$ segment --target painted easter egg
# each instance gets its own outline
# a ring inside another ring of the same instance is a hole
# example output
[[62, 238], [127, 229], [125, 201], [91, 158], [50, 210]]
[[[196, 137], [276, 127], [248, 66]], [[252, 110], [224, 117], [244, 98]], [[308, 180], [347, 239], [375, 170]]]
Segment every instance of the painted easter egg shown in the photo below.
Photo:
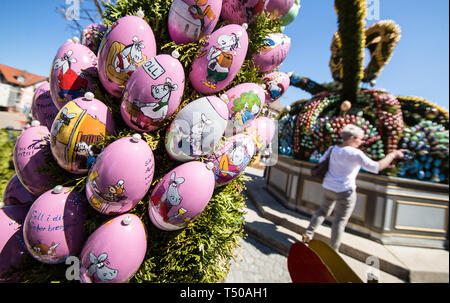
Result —
[[188, 161], [196, 159], [207, 154], [213, 149], [224, 133], [228, 120], [228, 111], [226, 103], [219, 98], [214, 96], [208, 96], [193, 101], [180, 110], [168, 129], [166, 134], [165, 145], [167, 151], [170, 157], [179, 161]]
[[295, 0], [270, 0], [267, 6], [267, 11], [272, 14], [272, 17], [278, 19], [282, 17], [287, 14], [294, 4]]
[[53, 122], [59, 110], [55, 105], [51, 96], [50, 86], [49, 82], [45, 82], [39, 86], [36, 90], [34, 94], [31, 109], [32, 117], [37, 120], [41, 123], [41, 125], [45, 126], [50, 130]]
[[89, 92], [84, 97], [75, 99], [64, 106], [59, 112], [52, 126], [50, 140], [52, 153], [57, 162], [61, 167], [70, 172], [76, 174], [83, 174], [87, 173], [89, 168], [95, 161], [95, 157], [98, 153], [92, 145], [103, 140], [105, 135], [111, 135], [114, 131], [114, 123], [112, 114], [108, 107], [100, 101], [94, 98], [93, 94]]
[[292, 22], [297, 16], [300, 8], [301, 8], [300, 0], [294, 0], [294, 2], [293, 4], [287, 13], [280, 19], [282, 26], [286, 26]]
[[11, 267], [19, 265], [23, 258], [28, 252], [25, 246], [23, 238], [23, 223], [27, 214], [28, 208], [27, 206], [17, 205], [11, 205], [0, 208], [0, 231], [1, 229], [0, 238], [0, 275], [6, 273]]
[[46, 191], [54, 186], [54, 181], [50, 176], [38, 171], [40, 167], [46, 166], [48, 161], [46, 157], [50, 147], [48, 143], [50, 135], [49, 130], [44, 126], [40, 126], [39, 121], [34, 120], [31, 127], [25, 129], [17, 139], [13, 153], [13, 160], [16, 174], [23, 186], [34, 195], [37, 196]]
[[212, 33], [207, 40], [206, 44], [199, 49], [197, 56], [194, 60], [189, 77], [192, 85], [196, 91], [206, 95], [212, 94], [224, 89], [235, 77], [240, 69], [246, 56], [248, 47], [248, 36], [246, 30], [246, 24], [244, 27], [236, 24], [230, 24], [219, 29]]
[[212, 32], [218, 22], [222, 6], [222, 0], [174, 0], [169, 11], [168, 22], [168, 28], [171, 39], [178, 44], [186, 44], [196, 41]]
[[135, 273], [139, 268], [144, 259], [147, 247], [147, 237], [145, 227], [143, 223], [137, 216], [127, 213], [112, 219], [102, 225], [91, 234], [84, 245], [80, 255], [81, 262], [80, 275], [81, 282], [86, 283], [120, 283], [127, 282]]
[[288, 74], [283, 72], [274, 72], [267, 75], [263, 77], [263, 82], [266, 86], [265, 103], [270, 103], [277, 100], [286, 92], [290, 85], [290, 78]]
[[265, 44], [253, 57], [254, 63], [261, 73], [273, 71], [276, 68], [284, 61], [288, 54], [290, 50], [291, 44], [291, 39], [284, 34], [280, 33], [271, 33], [266, 37]]
[[180, 62], [175, 58], [179, 54], [175, 53], [175, 57], [167, 55], [161, 55], [151, 58], [139, 67], [131, 76], [126, 86], [121, 107], [121, 111], [122, 117], [128, 126], [133, 129], [142, 132], [151, 131], [160, 127], [161, 123], [168, 119], [175, 111], [178, 107], [182, 98], [184, 89], [185, 81], [184, 69]]
[[246, 129], [247, 133], [251, 136], [253, 140], [256, 145], [258, 151], [265, 147], [271, 143], [274, 137], [276, 130], [276, 126], [275, 121], [271, 119], [266, 117], [259, 117], [251, 122], [249, 126]]
[[228, 99], [229, 121], [230, 121], [227, 128], [227, 133], [232, 133], [234, 132], [229, 132], [230, 128], [239, 132], [247, 125], [259, 115], [264, 104], [265, 96], [265, 91], [260, 85], [253, 83], [242, 83], [230, 89], [225, 93]]
[[101, 213], [110, 215], [121, 214], [130, 210], [138, 204], [150, 188], [154, 172], [154, 157], [150, 146], [143, 140], [139, 134], [136, 134], [131, 137], [125, 137], [115, 141], [106, 147], [98, 157], [96, 162], [89, 171], [88, 179], [86, 187], [86, 192], [87, 198], [92, 207]]
[[30, 206], [35, 200], [36, 196], [26, 189], [20, 181], [17, 175], [15, 173], [8, 182], [4, 190], [3, 195], [3, 201], [5, 205], [26, 205]]
[[108, 28], [104, 25], [93, 23], [85, 27], [81, 33], [81, 37], [80, 42], [81, 44], [86, 46], [87, 47], [95, 53], [97, 53], [98, 47], [100, 43], [96, 42], [99, 35], [101, 33], [105, 32]]
[[160, 229], [169, 231], [176, 230], [183, 228], [192, 220], [196, 218], [203, 210], [211, 198], [215, 187], [215, 181], [212, 163], [207, 164], [197, 161], [192, 161], [183, 164], [175, 168], [166, 174], [158, 183], [152, 191], [149, 203], [149, 216], [153, 224]]
[[245, 169], [252, 159], [256, 152], [256, 147], [251, 137], [245, 134], [241, 133], [228, 138], [222, 143], [220, 147], [215, 149], [215, 152], [207, 157], [214, 165], [213, 170], [215, 177], [216, 186], [220, 186], [228, 183], [236, 179], [239, 175], [243, 173]]
[[121, 18], [111, 25], [105, 34], [100, 45], [98, 55], [98, 65], [99, 77], [104, 88], [113, 96], [118, 97], [122, 95], [123, 89], [130, 77], [137, 69], [141, 65], [150, 58], [156, 56], [156, 44], [154, 35], [152, 30], [142, 17], [135, 16], [126, 16]]
[[269, 2], [269, 0], [223, 0], [223, 2], [221, 14], [221, 18], [224, 20], [231, 21], [232, 23], [239, 24], [247, 23], [248, 24], [252, 23], [264, 10]]
[[44, 193], [38, 197], [29, 210], [24, 222], [23, 233], [25, 243], [29, 253], [36, 259], [44, 263], [52, 264], [63, 262], [68, 255], [76, 255], [81, 249], [84, 238], [83, 226], [85, 217], [86, 205], [85, 197], [76, 191], [59, 185], [54, 188]]
[[68, 41], [61, 46], [58, 51], [53, 62], [50, 74], [50, 90], [53, 102], [58, 109], [61, 109], [66, 103], [84, 95], [87, 91], [93, 91], [93, 82], [90, 74], [97, 74], [97, 58], [91, 50], [85, 46], [72, 41]]

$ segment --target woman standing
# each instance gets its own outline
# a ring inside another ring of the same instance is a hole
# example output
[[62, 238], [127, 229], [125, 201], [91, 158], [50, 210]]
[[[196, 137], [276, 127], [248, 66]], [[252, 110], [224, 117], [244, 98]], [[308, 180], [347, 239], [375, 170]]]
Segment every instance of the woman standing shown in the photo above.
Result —
[[391, 164], [394, 159], [403, 158], [405, 150], [396, 150], [390, 153], [384, 158], [378, 161], [374, 161], [367, 157], [359, 148], [363, 142], [364, 135], [364, 131], [360, 128], [352, 124], [344, 126], [342, 132], [342, 136], [344, 143], [330, 147], [320, 159], [319, 162], [323, 161], [330, 155], [329, 167], [322, 184], [324, 192], [324, 199], [319, 210], [315, 212], [306, 231], [303, 235], [303, 241], [307, 243], [313, 238], [314, 232], [332, 212], [335, 207], [335, 213], [332, 225], [330, 246], [336, 251], [338, 251], [346, 225], [354, 209], [357, 197], [356, 192], [356, 179], [361, 167], [370, 172], [377, 174]]

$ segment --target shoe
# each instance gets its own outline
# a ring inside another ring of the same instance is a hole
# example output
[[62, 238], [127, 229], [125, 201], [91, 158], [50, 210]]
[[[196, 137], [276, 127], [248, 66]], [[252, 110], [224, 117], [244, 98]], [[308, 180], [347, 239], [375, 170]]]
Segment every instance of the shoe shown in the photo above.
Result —
[[302, 234], [302, 242], [306, 243], [304, 244], [309, 244], [309, 243], [312, 239], [312, 237], [306, 234]]

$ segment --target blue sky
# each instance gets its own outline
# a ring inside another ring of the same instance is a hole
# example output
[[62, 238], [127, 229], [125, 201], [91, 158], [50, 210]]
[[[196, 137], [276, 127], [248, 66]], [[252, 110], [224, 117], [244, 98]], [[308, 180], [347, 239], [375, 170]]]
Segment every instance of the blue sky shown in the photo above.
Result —
[[[391, 94], [409, 96], [419, 96], [427, 99], [433, 103], [448, 109], [449, 87], [449, 1], [445, 0], [420, 1], [416, 0], [379, 0], [379, 20], [391, 19], [401, 26], [402, 36], [389, 63], [380, 74], [375, 87], [387, 89]], [[55, 0], [42, 0], [6, 1], [1, 2], [0, 19], [0, 36], [1, 40], [0, 55], [0, 63], [41, 75], [48, 75], [53, 58], [59, 46], [74, 34], [68, 25], [68, 21], [61, 17], [56, 11], [57, 6], [69, 8], [74, 0]], [[333, 0], [301, 0], [301, 8], [298, 16], [283, 32], [292, 38], [291, 50], [280, 70], [291, 71], [319, 82], [328, 82], [332, 80], [328, 65], [331, 53], [330, 46], [333, 33], [337, 30], [337, 17], [335, 13]], [[290, 87], [280, 102], [285, 106], [299, 99], [310, 98], [310, 95], [294, 87]], [[369, 26], [377, 20], [366, 20]], [[81, 24], [87, 25], [89, 22], [80, 19]]]

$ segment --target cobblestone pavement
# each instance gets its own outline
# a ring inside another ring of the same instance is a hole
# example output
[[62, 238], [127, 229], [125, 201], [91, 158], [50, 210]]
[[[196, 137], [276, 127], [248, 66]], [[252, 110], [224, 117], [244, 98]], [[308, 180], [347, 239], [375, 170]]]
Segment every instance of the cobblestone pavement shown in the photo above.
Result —
[[227, 283], [292, 283], [287, 267], [287, 258], [261, 243], [249, 235], [246, 239], [242, 239], [239, 246], [236, 249], [236, 261], [232, 260], [229, 274], [228, 275], [224, 282]]

